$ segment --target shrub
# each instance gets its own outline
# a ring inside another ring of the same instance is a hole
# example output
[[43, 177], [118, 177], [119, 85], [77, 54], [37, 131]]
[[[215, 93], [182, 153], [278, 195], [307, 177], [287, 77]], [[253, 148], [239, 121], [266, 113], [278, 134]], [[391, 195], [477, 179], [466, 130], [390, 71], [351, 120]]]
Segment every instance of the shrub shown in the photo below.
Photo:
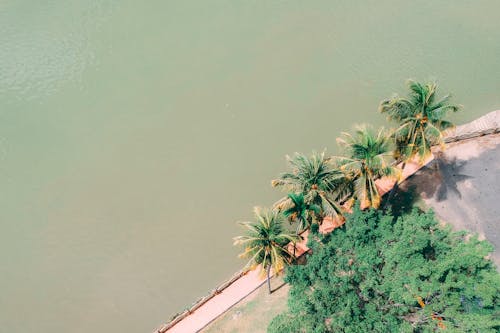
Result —
[[291, 286], [288, 302], [288, 311], [274, 318], [268, 329], [270, 333], [311, 332], [498, 332], [500, 328], [500, 277], [493, 263], [485, 258], [493, 249], [491, 245], [463, 232], [451, 232], [450, 227], [441, 227], [432, 213], [413, 212], [396, 219], [380, 211], [361, 211], [357, 208], [343, 226], [329, 235], [311, 237], [310, 246], [313, 251], [306, 265], [288, 267], [285, 279]]

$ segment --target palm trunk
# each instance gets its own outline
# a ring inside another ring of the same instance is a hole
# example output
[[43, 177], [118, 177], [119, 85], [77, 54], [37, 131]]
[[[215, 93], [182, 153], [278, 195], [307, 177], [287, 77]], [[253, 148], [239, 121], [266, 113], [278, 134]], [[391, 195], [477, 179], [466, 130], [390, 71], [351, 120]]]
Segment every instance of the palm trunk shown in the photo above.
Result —
[[[298, 223], [296, 231], [296, 236], [299, 236], [299, 232], [300, 224], [298, 220], [297, 224]], [[293, 248], [293, 256], [295, 259], [296, 249], [296, 244], [294, 241]]]
[[270, 274], [271, 266], [270, 264], [267, 268], [267, 281], [269, 292], [270, 295], [272, 293], [270, 281]]
[[300, 229], [301, 225], [300, 221], [297, 222], [296, 235], [298, 236], [300, 232]]

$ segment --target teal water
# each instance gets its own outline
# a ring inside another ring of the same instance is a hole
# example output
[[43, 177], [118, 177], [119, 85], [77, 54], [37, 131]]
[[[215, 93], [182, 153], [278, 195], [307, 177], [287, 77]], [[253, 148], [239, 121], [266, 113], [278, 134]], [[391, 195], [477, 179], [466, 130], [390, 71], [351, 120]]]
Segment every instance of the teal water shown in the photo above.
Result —
[[336, 150], [335, 137], [358, 122], [385, 123], [376, 110], [379, 100], [403, 90], [406, 78], [437, 79], [443, 92], [454, 92], [455, 101], [464, 105], [464, 111], [454, 116], [455, 122], [463, 123], [500, 107], [500, 22], [497, 17], [500, 7], [497, 1], [402, 2], [398, 1], [369, 1], [359, 4], [346, 1], [147, 1], [47, 1], [7, 0], [0, 2], [0, 287], [0, 332], [149, 332], [234, 273], [243, 263], [237, 259], [231, 238], [240, 232], [234, 221], [251, 218], [252, 205], [269, 205], [281, 195], [269, 187], [269, 181], [285, 169], [284, 155], [295, 151]]

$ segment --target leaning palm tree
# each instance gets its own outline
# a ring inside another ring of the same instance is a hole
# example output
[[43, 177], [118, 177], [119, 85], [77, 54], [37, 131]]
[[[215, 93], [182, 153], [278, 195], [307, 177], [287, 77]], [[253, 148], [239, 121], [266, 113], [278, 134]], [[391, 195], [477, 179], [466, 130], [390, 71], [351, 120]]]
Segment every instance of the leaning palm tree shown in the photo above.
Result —
[[261, 264], [261, 274], [267, 274], [267, 282], [270, 294], [271, 293], [270, 278], [271, 267], [277, 275], [288, 264], [292, 263], [293, 255], [287, 251], [286, 245], [291, 242], [295, 243], [298, 237], [293, 234], [286, 231], [283, 226], [284, 216], [277, 211], [264, 209], [256, 207], [254, 211], [257, 222], [241, 222], [240, 224], [246, 228], [246, 235], [234, 237], [234, 245], [241, 245], [245, 246], [245, 251], [239, 255], [242, 258], [251, 258], [245, 267], [252, 269]]
[[447, 95], [436, 101], [436, 97], [437, 83], [431, 83], [423, 84], [409, 79], [408, 84], [410, 92], [407, 98], [403, 98], [396, 95], [390, 99], [385, 100], [380, 103], [379, 111], [388, 115], [388, 119], [396, 122], [400, 125], [394, 132], [394, 137], [397, 145], [395, 153], [396, 160], [405, 162], [418, 155], [421, 163], [431, 154], [430, 146], [437, 145], [443, 145], [443, 139], [441, 131], [454, 126], [450, 121], [444, 119], [449, 111], [455, 112], [459, 110], [460, 106], [448, 103], [452, 95]]
[[303, 231], [309, 228], [315, 219], [321, 214], [321, 210], [319, 206], [314, 204], [307, 204], [304, 200], [304, 195], [301, 193], [291, 193], [287, 195], [292, 204], [292, 205], [283, 211], [283, 215], [288, 218], [293, 222], [297, 222], [296, 235], [298, 235]]
[[376, 134], [370, 127], [364, 126], [360, 126], [355, 130], [355, 134], [343, 133], [343, 138], [337, 139], [337, 142], [344, 147], [347, 157], [339, 157], [337, 160], [341, 169], [347, 172], [354, 181], [354, 187], [355, 197], [360, 200], [360, 204], [362, 209], [369, 207], [377, 208], [380, 206], [381, 198], [375, 183], [375, 180], [384, 176], [396, 178], [398, 174], [397, 169], [391, 164], [393, 151], [391, 137], [387, 135], [382, 128]]
[[[272, 187], [280, 187], [289, 192], [301, 193], [304, 197], [304, 202], [309, 205], [316, 205], [321, 208], [320, 219], [326, 216], [330, 216], [334, 217], [341, 213], [339, 202], [346, 199], [349, 194], [349, 185], [343, 172], [333, 166], [330, 156], [325, 158], [325, 153], [319, 153], [313, 152], [311, 158], [296, 152], [293, 157], [287, 156], [288, 163], [292, 171], [281, 174], [279, 178], [272, 181]], [[278, 202], [277, 207], [291, 205], [289, 198], [284, 198]]]

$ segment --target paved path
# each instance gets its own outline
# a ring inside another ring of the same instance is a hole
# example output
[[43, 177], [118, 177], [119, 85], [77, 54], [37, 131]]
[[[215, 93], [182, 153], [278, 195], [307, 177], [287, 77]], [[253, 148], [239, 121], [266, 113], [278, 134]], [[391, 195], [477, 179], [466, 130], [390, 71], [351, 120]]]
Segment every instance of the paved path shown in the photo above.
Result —
[[257, 269], [247, 273], [220, 293], [208, 301], [190, 315], [165, 332], [172, 333], [182, 333], [197, 332], [219, 316], [264, 283], [266, 281], [259, 276], [259, 272]]

